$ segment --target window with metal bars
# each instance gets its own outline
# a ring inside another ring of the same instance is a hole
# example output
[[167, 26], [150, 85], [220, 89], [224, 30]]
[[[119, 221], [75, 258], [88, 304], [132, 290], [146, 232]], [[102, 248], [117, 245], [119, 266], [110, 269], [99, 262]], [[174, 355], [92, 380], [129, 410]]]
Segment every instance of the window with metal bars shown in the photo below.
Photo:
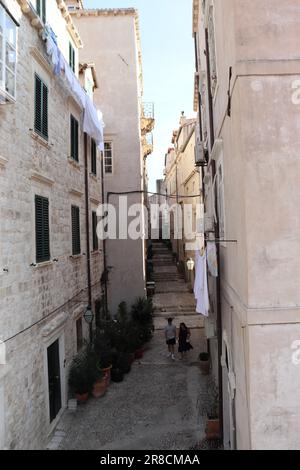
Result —
[[37, 195], [35, 197], [35, 221], [36, 243], [36, 262], [38, 263], [45, 262], [50, 260], [50, 247], [49, 224], [49, 202], [48, 198]]
[[71, 43], [69, 43], [69, 63], [70, 67], [75, 74], [75, 50]]
[[104, 145], [104, 168], [105, 174], [112, 174], [113, 172], [113, 147], [112, 142], [105, 142]]
[[91, 172], [93, 175], [97, 175], [97, 150], [96, 143], [94, 139], [91, 139]]
[[77, 255], [81, 253], [80, 232], [80, 211], [79, 207], [72, 205], [71, 210], [72, 235], [72, 253], [73, 255]]
[[71, 149], [71, 158], [77, 162], [79, 161], [79, 124], [77, 119], [72, 115], [70, 117], [70, 135], [71, 143], [70, 141]]
[[44, 24], [46, 23], [46, 0], [36, 0], [36, 10], [38, 15]]
[[35, 117], [34, 126], [35, 132], [42, 136], [44, 139], [48, 140], [48, 88], [39, 76], [35, 73]]
[[97, 229], [97, 215], [96, 211], [92, 211], [92, 226], [93, 244], [93, 251], [94, 251], [98, 250], [99, 246], [98, 242]]

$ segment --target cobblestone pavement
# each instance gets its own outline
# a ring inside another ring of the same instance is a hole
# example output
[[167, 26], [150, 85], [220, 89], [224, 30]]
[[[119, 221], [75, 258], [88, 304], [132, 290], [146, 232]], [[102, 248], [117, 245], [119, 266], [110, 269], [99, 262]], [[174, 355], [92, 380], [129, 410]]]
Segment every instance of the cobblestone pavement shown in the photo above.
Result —
[[197, 411], [199, 407], [199, 398], [202, 402], [207, 400], [207, 377], [201, 375], [196, 357], [199, 352], [198, 346], [203, 340], [203, 330], [192, 330], [193, 342], [195, 348], [190, 358], [183, 362], [178, 359], [174, 362], [166, 357], [166, 350], [161, 331], [157, 332], [148, 350], [141, 361], [133, 364], [132, 370], [122, 383], [112, 383], [105, 396], [98, 399], [91, 399], [87, 404], [78, 406], [77, 412], [66, 410], [56, 430], [52, 447], [61, 449], [114, 450], [156, 450], [183, 450], [191, 448], [203, 437], [204, 429], [204, 421]]
[[[187, 450], [196, 445], [204, 436], [204, 432], [206, 409], [209, 404], [209, 378], [200, 374], [198, 359], [199, 352], [205, 350], [205, 340], [202, 318], [195, 313], [193, 295], [186, 291], [182, 292], [177, 289], [178, 280], [174, 280], [174, 288], [172, 293], [172, 283], [166, 283], [166, 292], [162, 286], [159, 293], [154, 297], [155, 313], [155, 335], [141, 361], [135, 361], [131, 371], [122, 383], [112, 383], [105, 396], [98, 399], [90, 399], [87, 404], [78, 406], [76, 411], [66, 410], [48, 447], [54, 449], [119, 450]], [[175, 362], [167, 357], [167, 350], [162, 330], [168, 316], [172, 316], [177, 327], [182, 320], [191, 328], [192, 336], [191, 341], [194, 347], [187, 358], [182, 361], [177, 356]]]

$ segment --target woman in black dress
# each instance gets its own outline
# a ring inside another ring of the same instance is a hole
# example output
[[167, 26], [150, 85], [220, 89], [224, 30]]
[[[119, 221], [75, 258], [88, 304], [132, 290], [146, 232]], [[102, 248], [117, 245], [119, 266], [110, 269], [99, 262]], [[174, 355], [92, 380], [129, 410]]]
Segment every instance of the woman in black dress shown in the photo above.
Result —
[[186, 323], [182, 323], [180, 324], [178, 342], [179, 342], [178, 351], [181, 355], [181, 360], [184, 357], [186, 352], [192, 349], [193, 349], [193, 347], [190, 342], [190, 339], [191, 335], [190, 331], [185, 324]]

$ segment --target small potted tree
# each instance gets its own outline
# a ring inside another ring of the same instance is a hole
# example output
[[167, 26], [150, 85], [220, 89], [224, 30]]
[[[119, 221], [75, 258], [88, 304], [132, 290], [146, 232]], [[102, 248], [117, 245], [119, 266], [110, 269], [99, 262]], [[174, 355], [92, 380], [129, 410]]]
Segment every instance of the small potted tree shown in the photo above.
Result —
[[76, 398], [79, 403], [84, 403], [87, 401], [97, 377], [97, 372], [91, 365], [86, 351], [85, 351], [75, 357], [72, 362], [69, 373], [69, 378], [68, 382], [70, 388], [75, 395]]
[[219, 408], [219, 397], [217, 389], [215, 388], [212, 393], [212, 403], [208, 412], [207, 416], [206, 429], [205, 427], [206, 436], [207, 440], [213, 440], [220, 439], [220, 431]]

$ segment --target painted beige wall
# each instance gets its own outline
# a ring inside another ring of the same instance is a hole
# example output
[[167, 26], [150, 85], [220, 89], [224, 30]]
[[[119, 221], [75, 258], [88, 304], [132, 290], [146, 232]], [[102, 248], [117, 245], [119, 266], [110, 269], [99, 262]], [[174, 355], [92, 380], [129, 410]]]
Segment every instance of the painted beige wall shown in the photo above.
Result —
[[[141, 97], [140, 80], [140, 67], [138, 59], [138, 49], [136, 23], [136, 16], [134, 10], [129, 13], [123, 14], [121, 10], [116, 16], [111, 13], [107, 15], [100, 11], [98, 16], [72, 15], [73, 19], [79, 31], [85, 46], [80, 52], [80, 61], [85, 62], [94, 61], [100, 88], [95, 91], [94, 99], [95, 103], [103, 112], [105, 124], [105, 140], [113, 142], [113, 175], [105, 175], [105, 192], [116, 192], [141, 190], [143, 186], [140, 120], [140, 101]], [[120, 302], [125, 301], [129, 304], [133, 303], [137, 296], [145, 296], [145, 276], [143, 240], [107, 240], [107, 264], [110, 268], [108, 292], [110, 313], [114, 315]], [[142, 202], [141, 194], [129, 197], [129, 204]], [[109, 200], [116, 205], [117, 201], [115, 196]]]
[[[300, 193], [297, 177], [299, 173], [299, 151], [300, 105], [292, 103], [293, 83], [300, 78], [299, 50], [296, 39], [300, 26], [299, 2], [231, 0], [226, 1], [216, 0], [212, 3], [215, 8], [215, 28], [217, 55], [218, 86], [214, 99], [215, 134], [221, 143], [213, 152], [217, 163], [223, 157], [226, 225], [226, 238], [236, 239], [238, 244], [220, 244], [223, 328], [229, 336], [233, 357], [236, 386], [237, 444], [239, 449], [299, 449], [299, 424], [300, 410], [296, 398], [299, 387], [299, 371], [291, 362], [291, 344], [299, 338], [299, 263], [300, 247], [298, 210]], [[226, 116], [229, 66], [234, 68], [231, 84], [232, 108], [231, 117]], [[202, 15], [199, 19], [200, 39], [203, 45], [203, 23], [205, 19]], [[211, 179], [205, 191], [211, 193]], [[205, 60], [201, 65], [205, 70]]]

